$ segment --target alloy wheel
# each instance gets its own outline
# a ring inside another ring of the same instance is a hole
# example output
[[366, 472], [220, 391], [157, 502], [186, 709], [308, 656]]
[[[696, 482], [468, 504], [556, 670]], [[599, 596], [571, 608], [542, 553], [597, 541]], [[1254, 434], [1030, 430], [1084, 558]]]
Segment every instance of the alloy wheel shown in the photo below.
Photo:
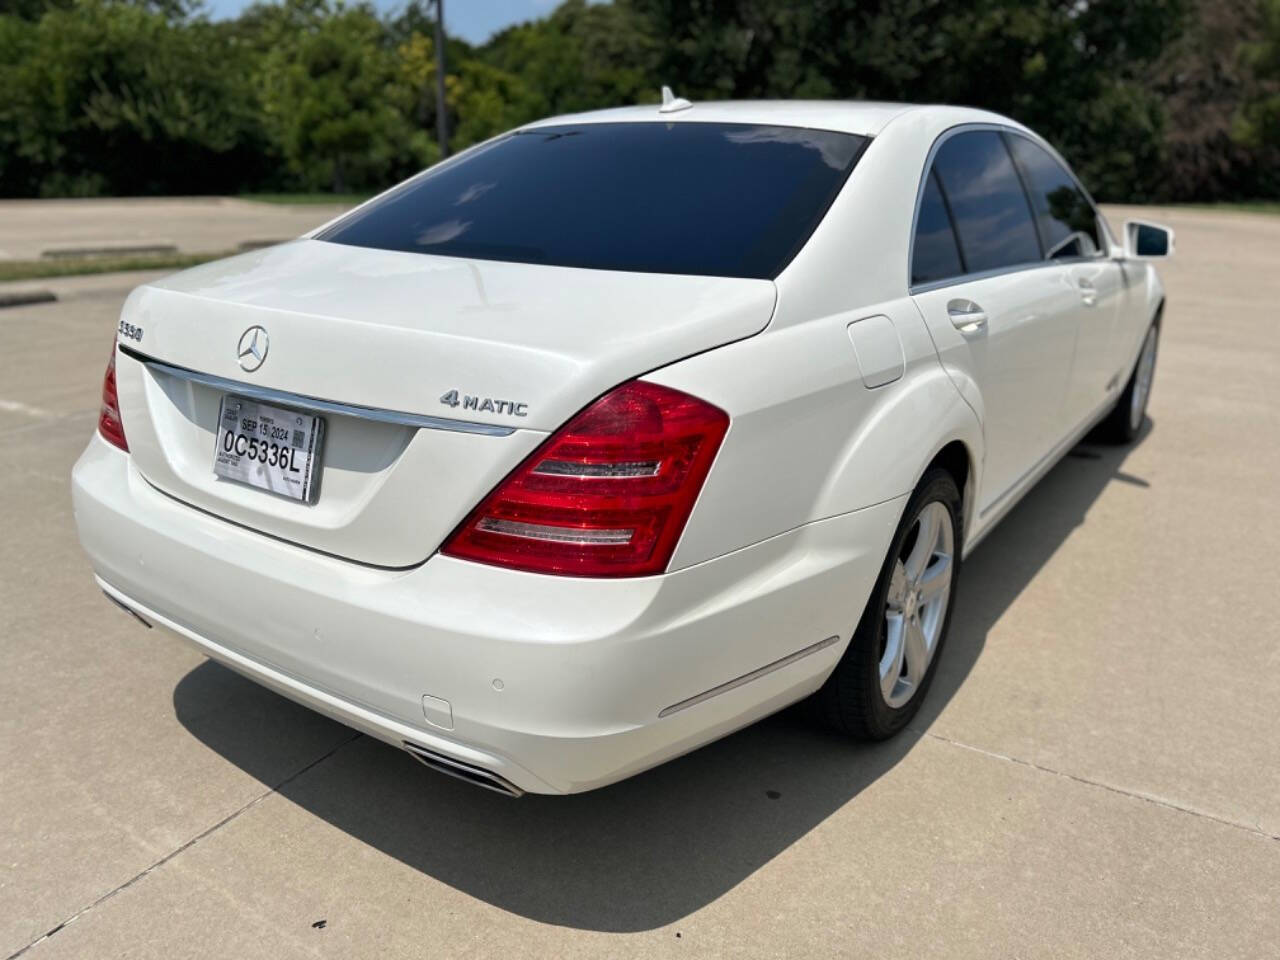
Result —
[[1131, 398], [1130, 417], [1130, 427], [1135, 433], [1142, 424], [1153, 380], [1158, 336], [1157, 328], [1153, 326], [1148, 332], [1144, 343], [1136, 371], [1134, 387]]
[[881, 692], [888, 706], [898, 709], [910, 701], [923, 683], [942, 634], [950, 598], [955, 547], [953, 522], [948, 507], [935, 500], [927, 504], [920, 512], [903, 545], [902, 553], [895, 561], [886, 598], [883, 644], [879, 665]]

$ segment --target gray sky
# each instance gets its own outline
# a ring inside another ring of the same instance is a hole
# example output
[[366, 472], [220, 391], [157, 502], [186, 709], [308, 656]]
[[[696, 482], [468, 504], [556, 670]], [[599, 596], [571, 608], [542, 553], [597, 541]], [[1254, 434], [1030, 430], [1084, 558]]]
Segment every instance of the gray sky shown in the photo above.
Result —
[[[537, 18], [550, 12], [557, 4], [559, 0], [445, 0], [445, 27], [450, 33], [475, 44], [483, 43], [493, 32], [511, 24]], [[204, 0], [211, 19], [221, 19], [234, 17], [253, 0]], [[373, 0], [376, 7], [385, 13], [403, 5], [403, 0]]]

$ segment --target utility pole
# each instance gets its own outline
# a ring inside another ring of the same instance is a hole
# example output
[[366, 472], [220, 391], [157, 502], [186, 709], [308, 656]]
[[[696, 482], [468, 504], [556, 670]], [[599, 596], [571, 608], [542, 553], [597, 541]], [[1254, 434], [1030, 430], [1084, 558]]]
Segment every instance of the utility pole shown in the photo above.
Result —
[[444, 25], [444, 0], [435, 0], [436, 11], [435, 36], [436, 62], [436, 104], [437, 136], [442, 159], [448, 156], [447, 125], [445, 94], [446, 59]]

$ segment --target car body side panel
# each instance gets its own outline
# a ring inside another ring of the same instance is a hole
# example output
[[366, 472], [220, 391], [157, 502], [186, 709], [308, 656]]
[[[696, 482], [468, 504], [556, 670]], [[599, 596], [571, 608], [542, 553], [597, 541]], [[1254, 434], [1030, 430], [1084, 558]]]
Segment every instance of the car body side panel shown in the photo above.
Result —
[[[674, 571], [807, 523], [907, 493], [913, 488], [935, 452], [954, 439], [964, 443], [971, 459], [971, 482], [980, 483], [983, 458], [980, 397], [968, 404], [942, 369], [923, 321], [907, 293], [907, 262], [917, 189], [929, 147], [943, 130], [961, 123], [1007, 121], [982, 111], [945, 107], [907, 110], [888, 120], [860, 159], [857, 168], [804, 249], [777, 278], [778, 300], [770, 326], [762, 333], [651, 373], [646, 378], [697, 394], [727, 409], [734, 421], [671, 563]], [[903, 377], [874, 390], [865, 389], [847, 331], [850, 323], [876, 314], [890, 317], [903, 343], [905, 362]]]
[[816, 318], [843, 313], [861, 304], [872, 305], [906, 296], [908, 283], [908, 261], [918, 189], [929, 148], [940, 134], [951, 127], [968, 123], [1002, 123], [1015, 130], [1022, 127], [994, 114], [964, 108], [934, 107], [908, 110], [890, 120], [866, 148], [848, 182], [804, 248], [775, 281], [780, 299], [769, 329], [804, 323]]
[[1164, 286], [1155, 267], [1150, 261], [1126, 260], [1120, 263], [1124, 290], [1118, 315], [1115, 340], [1110, 361], [1116, 365], [1115, 373], [1119, 378], [1119, 389], [1123, 388], [1134, 365], [1145, 334], [1165, 298]]
[[[1008, 492], [1058, 440], [1061, 433], [1060, 417], [1070, 378], [1078, 325], [1074, 313], [1079, 295], [1070, 287], [1064, 268], [1051, 265], [963, 281], [918, 294], [914, 297], [945, 367], [957, 383], [968, 388], [970, 405], [983, 411], [984, 470], [978, 499], [983, 510]], [[958, 331], [949, 314], [949, 305], [958, 301], [978, 304], [988, 317], [985, 325], [974, 331]]]
[[1113, 381], [1114, 359], [1119, 352], [1119, 329], [1126, 298], [1121, 264], [1108, 257], [1073, 262], [1067, 269], [1075, 288], [1087, 283], [1088, 296], [1082, 295], [1074, 310], [1076, 331], [1071, 379], [1063, 408], [1057, 420], [1057, 433], [1067, 433], [1109, 395], [1115, 396], [1122, 386]]
[[[678, 570], [806, 524], [900, 497], [913, 489], [932, 454], [953, 438], [962, 440], [971, 451], [980, 451], [981, 435], [977, 418], [942, 369], [921, 319], [908, 297], [902, 298], [776, 330], [687, 360], [650, 374], [646, 379], [698, 394], [729, 412], [733, 422], [673, 559], [671, 570]], [[905, 369], [902, 377], [874, 389], [865, 386], [848, 332], [849, 325], [870, 316], [890, 318], [904, 347]]]

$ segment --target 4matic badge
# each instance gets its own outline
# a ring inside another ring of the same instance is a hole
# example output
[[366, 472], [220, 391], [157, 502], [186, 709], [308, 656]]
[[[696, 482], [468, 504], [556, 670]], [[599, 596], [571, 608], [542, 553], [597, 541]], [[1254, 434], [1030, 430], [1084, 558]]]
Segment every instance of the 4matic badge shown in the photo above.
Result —
[[479, 412], [493, 412], [499, 414], [506, 414], [521, 417], [527, 417], [527, 403], [493, 398], [468, 395], [460, 395], [458, 391], [454, 389], [449, 391], [440, 397], [440, 402], [445, 405], [454, 408], [461, 406], [465, 410], [473, 410]]

